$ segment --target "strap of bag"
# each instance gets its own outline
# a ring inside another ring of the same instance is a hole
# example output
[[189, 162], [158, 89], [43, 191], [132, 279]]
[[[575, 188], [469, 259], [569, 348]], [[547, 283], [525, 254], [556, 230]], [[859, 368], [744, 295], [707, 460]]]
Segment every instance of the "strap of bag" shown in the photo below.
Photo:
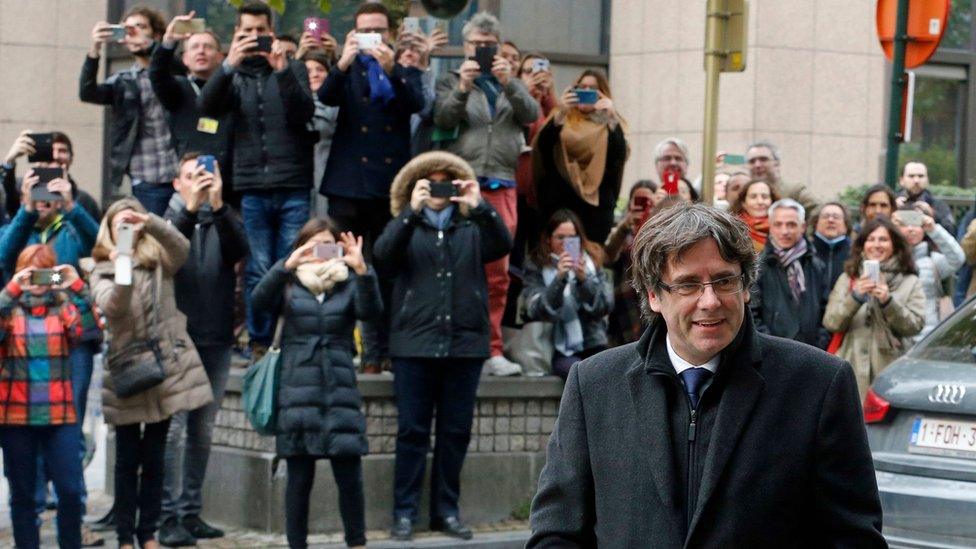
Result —
[[276, 349], [280, 349], [283, 329], [285, 318], [285, 309], [287, 308], [291, 293], [291, 283], [287, 283], [285, 288], [283, 304], [277, 320], [272, 342], [272, 348]]
[[151, 324], [151, 333], [147, 333], [147, 339], [152, 339], [153, 335], [158, 335], [158, 312], [160, 304], [158, 297], [161, 290], [162, 278], [162, 271], [161, 264], [157, 264], [154, 273], [154, 279], [152, 287], [151, 296], [153, 306]]

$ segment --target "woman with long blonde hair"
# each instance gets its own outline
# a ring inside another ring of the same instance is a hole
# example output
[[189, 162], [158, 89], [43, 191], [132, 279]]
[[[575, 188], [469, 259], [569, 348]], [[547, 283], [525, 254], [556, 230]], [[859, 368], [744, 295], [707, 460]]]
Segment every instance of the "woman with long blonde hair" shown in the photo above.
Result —
[[[178, 230], [158, 216], [151, 214], [136, 200], [127, 198], [111, 204], [102, 221], [92, 254], [96, 264], [92, 277], [92, 293], [106, 320], [109, 336], [107, 370], [102, 393], [105, 420], [116, 429], [115, 506], [119, 548], [131, 548], [136, 540], [142, 548], [156, 548], [155, 532], [160, 515], [164, 474], [164, 456], [166, 437], [171, 416], [178, 412], [197, 408], [211, 402], [211, 388], [200, 358], [186, 331], [186, 318], [176, 307], [172, 277], [187, 259], [190, 243]], [[164, 380], [146, 390], [122, 397], [116, 394], [116, 378], [133, 365], [122, 359], [124, 351], [154, 340], [158, 350], [157, 360], [164, 373]], [[132, 231], [132, 255], [119, 253], [116, 245], [123, 223]]]
[[582, 72], [571, 87], [563, 94], [559, 108], [554, 110], [538, 135], [533, 146], [533, 165], [541, 219], [549, 219], [558, 209], [567, 209], [579, 215], [586, 233], [596, 242], [604, 242], [613, 225], [613, 214], [621, 186], [623, 170], [629, 151], [625, 136], [626, 122], [615, 109], [608, 81], [603, 72], [589, 69]]

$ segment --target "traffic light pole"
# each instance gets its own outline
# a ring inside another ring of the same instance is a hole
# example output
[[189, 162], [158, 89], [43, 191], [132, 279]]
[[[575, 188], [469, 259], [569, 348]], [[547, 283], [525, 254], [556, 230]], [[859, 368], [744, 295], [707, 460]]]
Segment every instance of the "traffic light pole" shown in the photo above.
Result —
[[903, 92], [905, 80], [905, 55], [907, 43], [909, 39], [907, 35], [907, 25], [910, 0], [898, 0], [896, 26], [893, 41], [893, 62], [891, 84], [885, 171], [885, 183], [895, 189], [897, 188], [899, 148], [902, 139], [901, 122], [903, 103]]
[[724, 2], [720, 0], [708, 0], [706, 18], [705, 65], [706, 78], [703, 139], [702, 181], [702, 201], [710, 206], [713, 202], [714, 194], [715, 157], [717, 145], [717, 133], [719, 98], [720, 58], [727, 54], [720, 50], [720, 19], [729, 17], [722, 10]]

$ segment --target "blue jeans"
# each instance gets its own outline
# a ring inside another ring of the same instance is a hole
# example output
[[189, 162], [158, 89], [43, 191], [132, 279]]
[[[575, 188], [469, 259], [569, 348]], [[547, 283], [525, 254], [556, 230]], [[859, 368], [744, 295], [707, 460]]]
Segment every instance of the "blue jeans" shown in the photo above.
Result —
[[200, 515], [202, 508], [202, 487], [210, 453], [213, 428], [216, 415], [220, 408], [228, 377], [231, 359], [231, 345], [216, 345], [197, 347], [212, 388], [214, 399], [212, 403], [188, 412], [184, 411], [172, 416], [167, 438], [165, 454], [165, 478], [162, 505], [162, 517]]
[[53, 481], [59, 497], [57, 511], [57, 529], [58, 541], [61, 548], [76, 548], [81, 546], [81, 525], [83, 504], [78, 479], [82, 473], [81, 460], [77, 452], [80, 424], [43, 426], [0, 426], [0, 447], [3, 451], [4, 465], [10, 488], [11, 516], [16, 547], [27, 549], [40, 548], [39, 526], [35, 495], [38, 456], [43, 455], [47, 473]]
[[251, 341], [265, 345], [270, 345], [274, 311], [255, 310], [251, 303], [251, 293], [261, 279], [276, 262], [290, 253], [295, 239], [302, 226], [309, 220], [310, 200], [308, 191], [303, 189], [254, 193], [245, 193], [242, 198], [241, 208], [244, 226], [250, 249], [250, 253], [245, 272], [245, 301], [247, 309], [247, 327]]
[[[83, 462], [86, 451], [84, 435], [81, 428], [84, 420], [87, 406], [87, 400], [93, 369], [93, 359], [99, 347], [98, 343], [84, 342], [73, 347], [70, 352], [69, 359], [73, 396], [77, 418], [79, 439], [79, 459]], [[53, 481], [51, 475], [46, 472], [43, 455], [38, 455], [37, 482], [35, 495], [39, 514], [44, 511], [46, 503], [48, 481]], [[83, 504], [88, 500], [83, 471], [78, 480]]]
[[167, 208], [172, 195], [175, 191], [171, 182], [157, 183], [144, 182], [132, 187], [132, 191], [133, 195], [148, 211], [161, 217], [163, 216]]
[[398, 413], [398, 430], [395, 454], [394, 489], [394, 520], [404, 517], [416, 522], [430, 440], [431, 424], [436, 407], [436, 439], [432, 463], [430, 509], [431, 527], [438, 527], [444, 518], [459, 516], [460, 475], [470, 438], [478, 385], [484, 359], [458, 358], [437, 359], [411, 358], [393, 358], [395, 399]]

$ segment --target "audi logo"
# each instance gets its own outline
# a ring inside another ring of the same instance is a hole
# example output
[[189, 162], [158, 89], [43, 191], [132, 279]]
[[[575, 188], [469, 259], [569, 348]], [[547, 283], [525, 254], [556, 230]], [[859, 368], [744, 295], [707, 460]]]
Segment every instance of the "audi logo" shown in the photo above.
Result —
[[933, 403], [958, 405], [963, 399], [966, 393], [966, 389], [964, 385], [940, 384], [931, 389], [928, 396], [928, 400]]

